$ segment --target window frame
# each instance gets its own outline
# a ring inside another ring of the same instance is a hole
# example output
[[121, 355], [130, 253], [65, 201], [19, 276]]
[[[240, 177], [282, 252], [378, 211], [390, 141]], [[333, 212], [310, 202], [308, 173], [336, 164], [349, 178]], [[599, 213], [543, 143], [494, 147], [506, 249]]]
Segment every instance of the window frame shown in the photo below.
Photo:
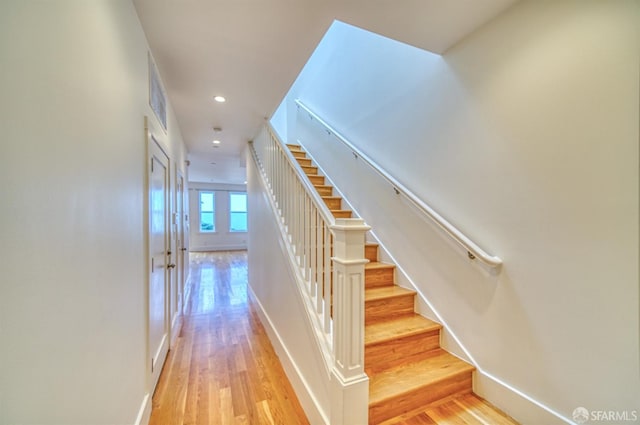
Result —
[[[216, 195], [215, 191], [211, 190], [199, 190], [198, 193], [199, 213], [198, 216], [198, 227], [199, 233], [206, 233], [204, 234], [216, 233]], [[203, 211], [202, 206], [202, 194], [212, 194], [212, 211]], [[212, 214], [212, 230], [203, 230], [202, 226], [203, 224], [202, 216], [203, 212], [208, 214]]]
[[[228, 197], [229, 205], [228, 209], [229, 219], [229, 224], [228, 229], [230, 233], [248, 233], [248, 197], [246, 191], [229, 191], [229, 199]], [[243, 195], [245, 199], [245, 207], [243, 211], [236, 211], [232, 209], [232, 203], [231, 199], [233, 195]], [[234, 213], [237, 214], [245, 214], [245, 223], [244, 230], [234, 230], [232, 227]]]

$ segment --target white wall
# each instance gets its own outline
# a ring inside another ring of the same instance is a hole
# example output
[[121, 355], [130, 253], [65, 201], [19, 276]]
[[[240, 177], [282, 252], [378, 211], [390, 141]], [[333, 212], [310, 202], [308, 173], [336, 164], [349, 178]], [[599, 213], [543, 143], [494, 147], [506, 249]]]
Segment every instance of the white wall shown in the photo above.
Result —
[[323, 166], [392, 253], [483, 371], [477, 390], [526, 423], [540, 423], [545, 414], [516, 406], [511, 395], [494, 389], [500, 380], [558, 416], [570, 419], [574, 409], [640, 411], [638, 230], [639, 5], [637, 1], [522, 1], [440, 57], [336, 22], [287, 96], [287, 129], [279, 131], [293, 142], [314, 132], [296, 122], [293, 98], [300, 98], [346, 137], [488, 251], [503, 258], [505, 266], [497, 278], [472, 265], [431, 226], [415, 217], [409, 207], [386, 195], [384, 183], [356, 172], [362, 168], [354, 158], [350, 167], [335, 159], [340, 150], [329, 145], [311, 154], [326, 158]]
[[[211, 251], [234, 250], [242, 250], [247, 249], [247, 244], [248, 236], [247, 232], [231, 232], [229, 229], [230, 222], [229, 205], [229, 192], [246, 192], [246, 185], [215, 184], [199, 183], [190, 183], [189, 196], [190, 245], [190, 251]], [[199, 191], [215, 191], [215, 220], [216, 232], [200, 232], [199, 217]]]
[[312, 325], [308, 323], [304, 303], [298, 291], [297, 282], [278, 227], [277, 220], [266, 197], [266, 190], [261, 181], [255, 164], [250, 157], [247, 162], [248, 186], [248, 199], [251, 212], [249, 216], [249, 242], [248, 257], [249, 285], [258, 302], [261, 318], [287, 375], [311, 424], [326, 424], [330, 415], [329, 400], [329, 375], [316, 342]]
[[[144, 115], [153, 116], [148, 104], [147, 44], [133, 6], [129, 0], [61, 1], [4, 1], [0, 5], [0, 166], [2, 207], [0, 214], [2, 272], [0, 294], [0, 424], [26, 424], [106, 425], [135, 423], [148, 393], [144, 289], [146, 278], [144, 236], [145, 160]], [[169, 111], [169, 134], [159, 136], [180, 167], [185, 154], [173, 114]]]

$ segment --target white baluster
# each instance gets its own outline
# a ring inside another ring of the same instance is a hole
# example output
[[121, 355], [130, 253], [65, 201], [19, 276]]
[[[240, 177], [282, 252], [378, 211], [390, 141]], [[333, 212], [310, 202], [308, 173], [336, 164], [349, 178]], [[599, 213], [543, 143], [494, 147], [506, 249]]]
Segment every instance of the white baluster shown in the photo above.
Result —
[[324, 234], [326, 233], [327, 223], [322, 219], [318, 228], [318, 240], [317, 244], [318, 252], [318, 293], [316, 305], [316, 312], [320, 315], [324, 313], [325, 317], [328, 313], [328, 306], [325, 301], [327, 293], [327, 289], [325, 285], [325, 277], [328, 272], [325, 266], [324, 257]]
[[310, 200], [309, 195], [305, 192], [304, 215], [304, 255], [305, 259], [304, 266], [304, 275], [305, 281], [309, 282], [310, 276], [310, 242], [310, 230], [311, 226], [310, 221]]
[[310, 294], [313, 298], [317, 294], [316, 287], [316, 280], [318, 267], [316, 251], [317, 251], [317, 232], [316, 228], [318, 225], [318, 212], [315, 205], [312, 204], [311, 219], [312, 217], [311, 228], [311, 240], [310, 244], [311, 256], [311, 269], [310, 290]]
[[316, 313], [321, 314], [323, 310], [323, 290], [322, 286], [324, 269], [324, 265], [322, 256], [323, 252], [322, 246], [323, 240], [322, 236], [324, 231], [325, 223], [319, 211], [317, 211], [316, 239], [315, 246], [316, 275], [316, 292], [317, 296], [316, 303]]
[[323, 256], [324, 262], [324, 280], [323, 284], [324, 288], [324, 306], [325, 306], [323, 327], [325, 333], [329, 333], [331, 330], [331, 320], [333, 315], [332, 311], [333, 305], [333, 289], [332, 284], [333, 276], [331, 268], [331, 255], [332, 235], [328, 226], [325, 226], [325, 230], [323, 235], [324, 245], [324, 252]]

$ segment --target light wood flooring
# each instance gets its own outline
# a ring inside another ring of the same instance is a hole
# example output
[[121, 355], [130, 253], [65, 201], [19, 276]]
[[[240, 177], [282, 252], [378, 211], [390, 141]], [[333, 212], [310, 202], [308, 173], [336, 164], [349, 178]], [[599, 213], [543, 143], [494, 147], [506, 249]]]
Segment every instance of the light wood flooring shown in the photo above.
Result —
[[308, 422], [257, 315], [255, 307], [247, 292], [247, 257], [245, 251], [216, 253], [192, 253], [190, 264], [192, 291], [185, 313], [183, 327], [175, 348], [170, 351], [153, 398], [153, 407], [150, 425], [215, 425], [263, 424], [278, 425], [302, 425]]
[[[302, 425], [309, 424], [263, 328], [247, 290], [247, 252], [224, 252], [220, 253], [192, 253], [190, 266], [193, 285], [190, 300], [186, 307], [183, 327], [174, 349], [170, 351], [153, 398], [153, 407], [150, 425], [241, 425]], [[425, 425], [440, 424], [515, 425], [514, 421], [472, 393], [434, 405], [427, 405], [383, 421], [373, 421], [380, 425]], [[381, 335], [396, 332], [383, 323], [370, 326], [369, 338], [376, 327]], [[386, 356], [394, 351], [385, 350]]]

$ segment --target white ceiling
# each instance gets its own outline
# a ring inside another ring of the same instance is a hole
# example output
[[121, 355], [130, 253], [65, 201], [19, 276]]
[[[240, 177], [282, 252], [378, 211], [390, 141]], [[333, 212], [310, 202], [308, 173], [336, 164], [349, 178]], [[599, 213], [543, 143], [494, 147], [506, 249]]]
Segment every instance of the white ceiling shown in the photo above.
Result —
[[[245, 0], [133, 0], [180, 127], [190, 157], [189, 180], [193, 182], [245, 183], [244, 150], [247, 142], [255, 136], [264, 120], [274, 112], [333, 20], [339, 20], [436, 53], [442, 52], [518, 0]], [[219, 94], [228, 98], [226, 103], [215, 103], [212, 98]], [[212, 143], [214, 136], [223, 142], [215, 149]], [[221, 127], [222, 131], [214, 135], [213, 127]]]

